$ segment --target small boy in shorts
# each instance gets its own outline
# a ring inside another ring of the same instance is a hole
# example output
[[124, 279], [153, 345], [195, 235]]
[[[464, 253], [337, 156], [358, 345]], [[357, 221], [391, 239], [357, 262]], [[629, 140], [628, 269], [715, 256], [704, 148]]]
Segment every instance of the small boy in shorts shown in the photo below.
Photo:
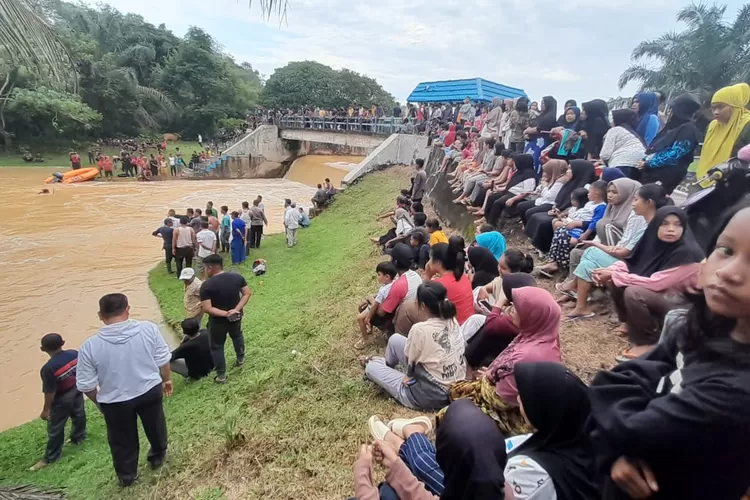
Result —
[[389, 261], [380, 262], [376, 267], [377, 279], [381, 285], [376, 295], [367, 297], [359, 306], [359, 314], [357, 319], [362, 337], [355, 345], [355, 348], [361, 349], [368, 345], [372, 327], [371, 321], [376, 315], [378, 309], [387, 297], [393, 282], [398, 273], [394, 265]]

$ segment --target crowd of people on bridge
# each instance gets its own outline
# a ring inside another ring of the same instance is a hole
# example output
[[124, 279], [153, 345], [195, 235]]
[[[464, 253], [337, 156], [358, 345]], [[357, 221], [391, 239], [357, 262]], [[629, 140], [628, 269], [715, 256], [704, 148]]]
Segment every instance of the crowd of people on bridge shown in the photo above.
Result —
[[[375, 327], [388, 339], [383, 354], [360, 357], [366, 378], [403, 406], [419, 411], [438, 411], [437, 417], [397, 418], [387, 422], [373, 415], [367, 423], [373, 442], [362, 446], [354, 468], [356, 499], [501, 498], [507, 499], [740, 498], [750, 494], [749, 424], [739, 416], [750, 409], [750, 289], [747, 272], [750, 256], [750, 200], [742, 201], [720, 217], [713, 237], [702, 246], [691, 233], [685, 213], [669, 196], [684, 178], [700, 139], [692, 117], [701, 104], [686, 94], [669, 101], [666, 115], [662, 114], [659, 93], [644, 92], [635, 97], [632, 109], [609, 112], [603, 102], [569, 103], [558, 117], [554, 98], [545, 97], [534, 119], [526, 98], [494, 108], [478, 128], [467, 101], [460, 117], [446, 124], [439, 140], [446, 160], [432, 172], [437, 183], [449, 183], [461, 203], [477, 215], [477, 235], [471, 244], [456, 234], [431, 241], [438, 221], [428, 222], [423, 205], [431, 193], [415, 192], [418, 182], [400, 195], [390, 216], [394, 226], [384, 237], [372, 239], [391, 258], [376, 268], [381, 288], [361, 306], [359, 350], [373, 345]], [[607, 334], [622, 337], [630, 345], [617, 356], [618, 366], [599, 372], [588, 386], [561, 362], [560, 327], [565, 322], [579, 322], [596, 317], [593, 290], [611, 296], [620, 325]], [[712, 103], [714, 116], [703, 146], [711, 160], [698, 164], [703, 171], [736, 155], [750, 160], [750, 87], [743, 83], [717, 92]], [[505, 235], [520, 223], [542, 264], [520, 248], [507, 248]], [[377, 486], [371, 479], [375, 461], [386, 470], [385, 482]], [[543, 281], [567, 274], [570, 278], [553, 286]], [[435, 444], [427, 437], [436, 425]]]

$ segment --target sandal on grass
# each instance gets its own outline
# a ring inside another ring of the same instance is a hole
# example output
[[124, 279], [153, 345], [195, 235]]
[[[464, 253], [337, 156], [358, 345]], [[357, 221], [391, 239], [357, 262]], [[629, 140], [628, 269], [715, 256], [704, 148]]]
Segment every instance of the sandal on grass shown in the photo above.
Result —
[[621, 363], [636, 359], [639, 357], [631, 353], [632, 347], [633, 346], [630, 346], [624, 350], [618, 355], [615, 357], [616, 361]]
[[381, 421], [379, 417], [374, 415], [369, 418], [368, 423], [369, 430], [371, 435], [375, 440], [384, 441], [386, 435], [390, 430], [386, 424]]
[[371, 344], [371, 340], [369, 339], [361, 338], [355, 342], [354, 347], [357, 350], [362, 350], [367, 347]]
[[573, 321], [585, 319], [590, 319], [595, 317], [597, 313], [591, 313], [583, 315], [573, 314], [567, 315], [567, 321]]
[[401, 438], [405, 439], [403, 431], [406, 426], [417, 424], [422, 425], [425, 429], [424, 433], [426, 434], [430, 432], [433, 428], [431, 419], [425, 416], [419, 416], [414, 418], [399, 418], [391, 420], [387, 423], [387, 427], [395, 434]]

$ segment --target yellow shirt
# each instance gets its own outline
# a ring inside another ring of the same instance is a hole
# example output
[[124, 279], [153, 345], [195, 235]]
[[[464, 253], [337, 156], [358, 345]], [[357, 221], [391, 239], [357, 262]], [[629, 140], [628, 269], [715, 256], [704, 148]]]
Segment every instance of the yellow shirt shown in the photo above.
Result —
[[439, 230], [432, 233], [431, 234], [429, 242], [429, 245], [432, 246], [439, 243], [448, 243], [448, 238], [442, 230]]

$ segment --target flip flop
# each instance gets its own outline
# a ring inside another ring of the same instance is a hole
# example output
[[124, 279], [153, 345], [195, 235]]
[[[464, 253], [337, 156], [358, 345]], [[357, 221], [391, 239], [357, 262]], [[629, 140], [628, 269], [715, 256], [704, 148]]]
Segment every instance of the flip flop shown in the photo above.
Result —
[[555, 278], [554, 277], [553, 273], [551, 273], [541, 268], [539, 268], [538, 271], [539, 274], [547, 278], [551, 279]]
[[369, 430], [371, 435], [375, 440], [384, 441], [386, 435], [390, 430], [386, 425], [386, 424], [381, 421], [378, 416], [374, 415], [369, 418], [368, 423]]
[[393, 419], [387, 423], [387, 427], [395, 434], [404, 440], [403, 430], [405, 426], [413, 424], [422, 424], [426, 428], [425, 433], [429, 433], [433, 428], [431, 419], [425, 416], [419, 416], [411, 419], [403, 418]]
[[567, 315], [567, 321], [573, 321], [585, 319], [590, 319], [595, 317], [597, 313], [588, 313], [590, 314], [582, 315]]
[[566, 296], [575, 300], [577, 300], [577, 293], [574, 292], [569, 290], [563, 289], [563, 283], [556, 283], [555, 286], [556, 291]]
[[628, 347], [615, 357], [616, 361], [621, 363], [636, 359], [638, 358], [638, 356], [632, 355], [630, 352], [632, 348], [633, 347]]

